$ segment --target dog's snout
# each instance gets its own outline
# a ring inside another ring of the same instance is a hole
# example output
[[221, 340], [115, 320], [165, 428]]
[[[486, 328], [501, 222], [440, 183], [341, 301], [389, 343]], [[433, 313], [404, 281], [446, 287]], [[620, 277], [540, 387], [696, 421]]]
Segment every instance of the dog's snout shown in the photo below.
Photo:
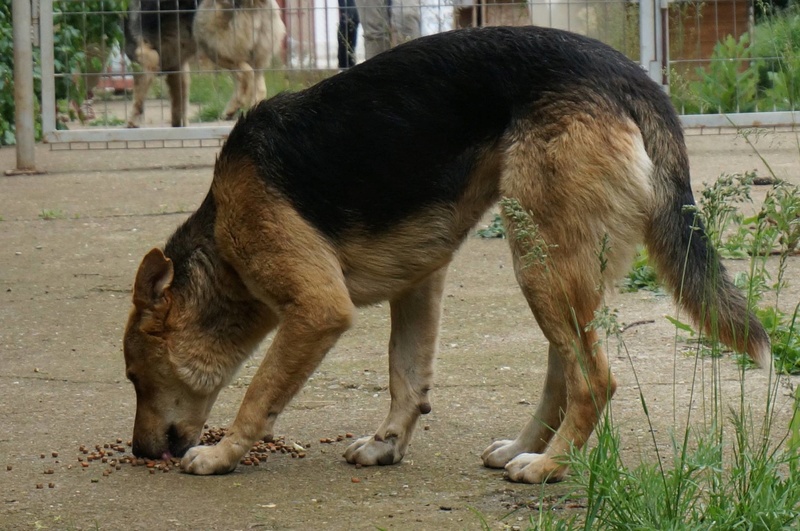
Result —
[[194, 444], [194, 437], [187, 437], [181, 434], [177, 427], [173, 423], [169, 428], [167, 432], [167, 443], [169, 454], [173, 457], [182, 457]]
[[150, 459], [158, 459], [166, 451], [166, 447], [162, 448], [159, 448], [152, 444], [147, 443], [139, 439], [134, 439], [132, 443], [132, 451], [135, 457]]
[[148, 459], [160, 459], [170, 451], [170, 433], [174, 428], [171, 426], [165, 429], [152, 429], [148, 430], [134, 429], [132, 444], [132, 451], [135, 457]]
[[173, 423], [164, 432], [159, 435], [150, 434], [150, 436], [138, 437], [135, 434], [132, 444], [132, 451], [135, 456], [148, 459], [163, 459], [173, 457], [182, 457], [195, 443], [195, 438], [182, 433], [180, 429]]

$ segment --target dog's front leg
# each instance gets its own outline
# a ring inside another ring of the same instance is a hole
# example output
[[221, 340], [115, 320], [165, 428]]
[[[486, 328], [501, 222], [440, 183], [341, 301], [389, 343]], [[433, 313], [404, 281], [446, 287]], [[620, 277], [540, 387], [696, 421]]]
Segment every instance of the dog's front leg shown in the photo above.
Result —
[[229, 67], [231, 70], [234, 81], [235, 89], [224, 111], [223, 119], [232, 120], [238, 111], [246, 111], [254, 105], [253, 96], [256, 80], [252, 67], [244, 61], [237, 63], [231, 63]]
[[432, 384], [433, 362], [437, 349], [442, 294], [446, 272], [446, 267], [434, 273], [421, 284], [391, 301], [391, 335], [389, 349], [391, 406], [388, 416], [373, 436], [360, 438], [348, 447], [344, 456], [349, 463], [364, 465], [387, 465], [396, 463], [402, 460], [411, 438], [419, 416], [430, 412], [431, 408], [427, 394]]
[[136, 61], [139, 65], [140, 71], [134, 73], [133, 105], [130, 114], [127, 125], [130, 128], [137, 128], [141, 126], [144, 120], [144, 106], [148, 91], [157, 71], [159, 70], [160, 58], [159, 53], [145, 43], [140, 43], [135, 52]]
[[304, 305], [292, 308], [282, 314], [281, 323], [271, 346], [248, 388], [235, 420], [223, 439], [216, 446], [197, 446], [190, 449], [182, 459], [181, 466], [185, 472], [202, 475], [227, 473], [235, 469], [241, 459], [257, 440], [271, 435], [276, 418], [309, 377], [338, 338], [350, 325], [352, 317], [352, 305], [348, 298], [340, 306], [325, 308]]

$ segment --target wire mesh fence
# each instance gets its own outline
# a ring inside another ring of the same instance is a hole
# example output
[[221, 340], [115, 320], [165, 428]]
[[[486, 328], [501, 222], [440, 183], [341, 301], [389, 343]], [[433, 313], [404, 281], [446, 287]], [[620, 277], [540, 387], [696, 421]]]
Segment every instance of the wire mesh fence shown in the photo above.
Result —
[[[46, 141], [89, 147], [173, 145], [191, 145], [224, 137], [236, 115], [262, 98], [283, 90], [299, 90], [405, 40], [452, 29], [477, 26], [538, 24], [572, 30], [604, 40], [638, 59], [638, 14], [635, 4], [617, 0], [534, 0], [42, 0], [42, 48], [53, 51], [42, 55], [44, 128]], [[184, 131], [165, 131], [168, 126], [186, 126]], [[122, 131], [134, 127], [142, 131]]]
[[42, 98], [43, 131], [46, 141], [81, 147], [97, 147], [212, 144], [225, 137], [237, 115], [258, 100], [284, 90], [299, 90], [403, 41], [456, 28], [492, 25], [540, 25], [566, 29], [598, 38], [639, 62], [642, 38], [658, 40], [664, 54], [657, 65], [679, 112], [687, 115], [795, 111], [800, 92], [800, 53], [795, 52], [794, 35], [800, 35], [800, 14], [791, 4], [779, 5], [750, 0], [675, 1], [656, 8], [659, 28], [653, 36], [643, 33], [641, 4], [624, 0], [41, 0]]

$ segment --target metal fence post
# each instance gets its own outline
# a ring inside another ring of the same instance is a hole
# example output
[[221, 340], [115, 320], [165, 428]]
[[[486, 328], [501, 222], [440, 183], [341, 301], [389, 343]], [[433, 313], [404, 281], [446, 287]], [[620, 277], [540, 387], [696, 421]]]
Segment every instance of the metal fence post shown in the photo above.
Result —
[[15, 110], [16, 154], [16, 169], [5, 173], [9, 174], [28, 173], [36, 172], [35, 163], [34, 101], [33, 66], [31, 7], [30, 0], [13, 0], [12, 9], [13, 38], [14, 48], [14, 88]]
[[665, 84], [662, 65], [664, 55], [662, 35], [660, 2], [656, 0], [640, 0], [640, 64], [654, 81], [660, 84]]

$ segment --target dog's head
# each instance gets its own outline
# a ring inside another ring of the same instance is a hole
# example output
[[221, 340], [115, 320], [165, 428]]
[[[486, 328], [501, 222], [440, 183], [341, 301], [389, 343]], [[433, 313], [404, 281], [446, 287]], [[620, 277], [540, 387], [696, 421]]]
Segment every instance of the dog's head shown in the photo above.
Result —
[[205, 422], [224, 380], [203, 362], [208, 352], [193, 352], [199, 346], [194, 323], [197, 319], [192, 313], [194, 307], [172, 289], [174, 274], [173, 264], [160, 249], [154, 249], [145, 256], [137, 272], [133, 292], [133, 306], [124, 335], [124, 352], [127, 378], [133, 383], [136, 394], [136, 410], [133, 438], [133, 453], [138, 456], [156, 459], [172, 456], [179, 457], [198, 442]]

